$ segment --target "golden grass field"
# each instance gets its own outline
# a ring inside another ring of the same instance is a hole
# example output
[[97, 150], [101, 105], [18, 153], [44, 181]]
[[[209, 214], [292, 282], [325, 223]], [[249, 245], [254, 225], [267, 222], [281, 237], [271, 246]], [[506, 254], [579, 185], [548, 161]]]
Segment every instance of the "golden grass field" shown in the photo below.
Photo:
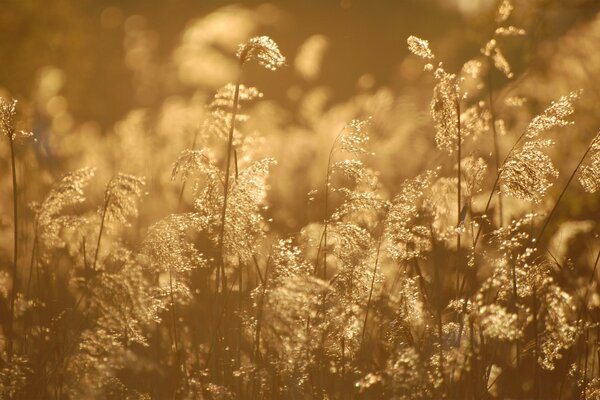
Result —
[[174, 1], [7, 1], [0, 6], [0, 368], [0, 399], [600, 399], [600, 80], [600, 4], [595, 0], [434, 0], [246, 3]]

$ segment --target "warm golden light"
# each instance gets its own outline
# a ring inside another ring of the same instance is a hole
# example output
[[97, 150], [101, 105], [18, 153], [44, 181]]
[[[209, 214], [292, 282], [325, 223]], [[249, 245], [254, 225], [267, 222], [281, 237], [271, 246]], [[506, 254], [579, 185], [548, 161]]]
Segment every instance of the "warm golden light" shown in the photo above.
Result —
[[10, 0], [0, 7], [0, 305], [0, 399], [600, 399], [600, 289], [599, 285], [600, 97], [600, 4], [595, 0], [489, 0], [212, 2], [196, 1], [52, 1]]

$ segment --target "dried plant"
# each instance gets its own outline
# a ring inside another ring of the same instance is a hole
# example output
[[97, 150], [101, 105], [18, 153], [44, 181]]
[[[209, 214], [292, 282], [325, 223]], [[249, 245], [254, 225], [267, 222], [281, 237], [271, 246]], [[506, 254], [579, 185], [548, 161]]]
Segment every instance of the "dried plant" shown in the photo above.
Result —
[[[161, 89], [178, 91], [160, 106], [135, 111], [103, 136], [87, 126], [60, 129], [67, 119], [62, 97], [53, 92], [32, 102], [35, 129], [37, 113], [58, 110], [51, 139], [20, 149], [16, 145], [27, 136], [14, 101], [0, 99], [0, 130], [6, 139], [6, 168], [0, 165], [0, 201], [0, 268], [0, 398], [214, 399], [310, 399], [597, 398], [600, 391], [600, 284], [597, 279], [600, 256], [594, 212], [600, 183], [600, 143], [597, 133], [585, 146], [566, 146], [581, 141], [579, 132], [553, 133], [582, 120], [583, 132], [593, 125], [584, 111], [593, 101], [577, 90], [543, 107], [556, 90], [539, 85], [538, 62], [518, 60], [525, 43], [540, 47], [530, 56], [543, 58], [551, 42], [535, 43], [540, 32], [513, 1], [501, 0], [489, 14], [489, 25], [471, 59], [455, 61], [460, 53], [446, 42], [409, 35], [406, 44], [410, 53], [399, 69], [407, 85], [432, 86], [425, 94], [382, 87], [368, 74], [359, 79], [360, 93], [344, 102], [317, 84], [329, 39], [322, 34], [309, 37], [293, 64], [301, 83], [287, 89], [285, 102], [244, 83], [253, 62], [272, 72], [287, 64], [277, 44], [267, 36], [253, 37], [236, 47], [258, 27], [244, 22], [239, 8], [192, 25], [173, 60], [179, 75], [182, 54], [194, 50], [220, 68], [205, 68], [204, 84], [189, 90], [173, 76]], [[126, 46], [142, 46], [128, 55], [145, 92], [163, 69], [149, 61], [151, 36], [133, 16], [125, 21]], [[583, 190], [570, 185], [577, 176]], [[103, 24], [108, 22], [112, 8], [104, 13]], [[590, 72], [596, 58], [590, 53]]]

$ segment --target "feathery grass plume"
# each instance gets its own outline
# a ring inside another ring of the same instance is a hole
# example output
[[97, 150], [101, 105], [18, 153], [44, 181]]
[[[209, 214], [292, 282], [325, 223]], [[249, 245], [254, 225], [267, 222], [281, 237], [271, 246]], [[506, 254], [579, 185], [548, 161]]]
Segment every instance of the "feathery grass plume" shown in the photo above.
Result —
[[343, 194], [344, 200], [340, 206], [331, 214], [331, 221], [353, 220], [362, 225], [371, 228], [377, 224], [380, 212], [385, 211], [387, 204], [376, 191], [370, 191], [358, 189], [351, 189], [343, 187], [339, 188], [332, 188], [333, 192]]
[[389, 360], [382, 374], [382, 379], [384, 383], [384, 397], [412, 400], [435, 397], [436, 387], [441, 383], [439, 376], [434, 368], [426, 357], [422, 357], [414, 347], [401, 343], [398, 349], [395, 357]]
[[[328, 224], [332, 253], [335, 259], [335, 274], [331, 282], [332, 290], [329, 302], [340, 306], [331, 316], [328, 336], [331, 340], [331, 344], [325, 348], [336, 360], [337, 368], [343, 371], [350, 367], [349, 363], [357, 356], [363, 343], [370, 305], [375, 285], [379, 286], [379, 273], [377, 269], [381, 243], [376, 245], [368, 229], [374, 229], [378, 223], [379, 214], [387, 209], [388, 205], [377, 193], [378, 180], [376, 174], [364, 167], [359, 160], [352, 159], [335, 162], [330, 169], [329, 179], [332, 172], [339, 171], [348, 178], [354, 181], [354, 187], [331, 188], [332, 192], [341, 193], [344, 197], [342, 204], [334, 211]], [[355, 155], [366, 153], [365, 144], [368, 138], [363, 126], [367, 123], [355, 121], [351, 125], [356, 126], [350, 132], [350, 138], [342, 136], [340, 140], [340, 149]], [[367, 302], [366, 311], [361, 305]], [[326, 240], [324, 230], [322, 239]]]
[[109, 332], [101, 328], [87, 330], [83, 332], [77, 351], [65, 368], [64, 376], [65, 382], [65, 391], [69, 398], [95, 398], [104, 396], [115, 381], [117, 372], [125, 367], [131, 355], [129, 351], [122, 346], [118, 334]]
[[[456, 236], [458, 224], [455, 210], [457, 209], [457, 178], [441, 177], [432, 183], [428, 191], [428, 195], [423, 205], [424, 208], [432, 219], [431, 227], [438, 240], [444, 241], [445, 240], [450, 241]], [[461, 189], [464, 189], [464, 185], [461, 181]]]
[[551, 277], [546, 277], [543, 281], [541, 286], [539, 303], [542, 308], [539, 319], [544, 322], [544, 333], [541, 338], [540, 347], [540, 353], [537, 360], [540, 366], [547, 370], [554, 370], [556, 362], [562, 358], [561, 351], [570, 348], [575, 342], [576, 337], [580, 333], [573, 314], [575, 310], [575, 304], [572, 296], [556, 285]]
[[[327, 266], [327, 253], [331, 251], [334, 261], [335, 274], [331, 281], [332, 291], [327, 295], [326, 302], [337, 306], [325, 311], [328, 323], [325, 328], [327, 332], [327, 343], [322, 344], [322, 351], [332, 357], [336, 369], [345, 371], [360, 349], [366, 318], [361, 305], [366, 302], [370, 303], [373, 287], [376, 281], [376, 267], [379, 251], [373, 252], [374, 242], [369, 231], [361, 226], [364, 221], [364, 226], [373, 227], [375, 222], [366, 215], [375, 216], [386, 208], [386, 204], [376, 193], [378, 181], [376, 175], [356, 159], [348, 159], [331, 163], [337, 150], [348, 153], [356, 157], [367, 153], [366, 144], [369, 138], [366, 128], [371, 120], [360, 121], [354, 120], [342, 130], [335, 140], [330, 151], [326, 181], [325, 221], [321, 242], [317, 251], [317, 263], [319, 250], [323, 247], [324, 276]], [[330, 190], [344, 195], [344, 202], [328, 217], [328, 198]], [[333, 187], [331, 180], [333, 174], [338, 171], [347, 178], [353, 181], [354, 187]]]
[[[225, 112], [232, 112], [233, 106], [235, 88], [235, 84], [228, 83], [217, 91], [212, 100], [209, 106], [211, 110], [215, 111], [219, 110]], [[239, 86], [238, 101], [242, 103], [252, 101], [263, 97], [263, 93], [258, 90], [257, 88], [240, 84]]]
[[15, 99], [11, 102], [4, 98], [0, 97], [0, 121], [3, 135], [13, 140], [15, 139], [16, 110], [17, 101]]
[[511, 221], [511, 223], [503, 227], [499, 227], [490, 233], [491, 240], [501, 252], [517, 252], [526, 248], [531, 244], [531, 238], [529, 232], [526, 231], [533, 222], [539, 215], [534, 213], [530, 213]]
[[458, 118], [459, 91], [458, 80], [455, 74], [448, 73], [440, 67], [435, 70], [434, 76], [437, 82], [434, 88], [430, 110], [434, 121], [436, 132], [435, 139], [438, 148], [451, 154], [457, 149], [458, 135], [458, 127], [456, 122]]
[[207, 265], [206, 261], [188, 236], [192, 232], [199, 230], [202, 226], [199, 216], [193, 212], [184, 214], [173, 214], [155, 223], [149, 228], [142, 245], [142, 254], [145, 262], [158, 277], [159, 284], [157, 297], [166, 301], [170, 301], [182, 304], [188, 303], [192, 297], [190, 288], [189, 275], [194, 269], [205, 268]]
[[492, 274], [483, 282], [478, 290], [478, 304], [483, 307], [482, 296], [487, 293], [497, 304], [512, 304], [513, 310], [519, 306], [519, 300], [531, 294], [531, 287], [527, 279], [526, 272], [538, 272], [542, 271], [545, 275], [545, 270], [536, 268], [535, 271], [525, 271], [531, 265], [539, 265], [534, 257], [535, 248], [531, 247], [531, 237], [528, 228], [537, 214], [527, 214], [521, 218], [514, 220], [506, 226], [498, 228], [490, 233], [492, 243], [499, 253], [498, 257], [489, 259], [492, 270]]
[[429, 188], [437, 174], [437, 171], [428, 171], [412, 179], [406, 180], [402, 185], [399, 192], [392, 201], [387, 214], [387, 220], [384, 229], [385, 239], [390, 241], [390, 246], [386, 247], [390, 255], [399, 262], [423, 257], [431, 248], [431, 243], [430, 232], [427, 226], [418, 224], [420, 216], [419, 212], [420, 206], [419, 202], [422, 201], [426, 189]]
[[215, 165], [211, 159], [204, 151], [196, 150], [184, 150], [177, 159], [172, 170], [172, 180], [181, 179], [185, 184], [191, 180], [192, 184], [192, 192], [194, 197], [193, 204], [197, 212], [198, 222], [198, 229], [213, 231], [217, 226], [220, 220], [219, 211], [222, 207], [223, 175], [222, 171]]
[[283, 377], [286, 392], [297, 393], [298, 388], [302, 388], [309, 380], [309, 370], [314, 367], [316, 362], [315, 355], [318, 351], [323, 336], [331, 322], [327, 320], [327, 316], [322, 311], [325, 296], [329, 289], [328, 285], [323, 281], [312, 276], [299, 275], [291, 277], [269, 290], [265, 300], [262, 318], [261, 343], [262, 353]]
[[[334, 153], [340, 150], [356, 157], [367, 154], [366, 144], [370, 140], [367, 129], [370, 124], [370, 118], [365, 120], [353, 120], [347, 125], [336, 139], [332, 147], [328, 163], [327, 190], [344, 195], [344, 200], [340, 207], [332, 214], [331, 220], [340, 220], [351, 215], [370, 210], [377, 210], [381, 208], [382, 201], [375, 191], [379, 183], [378, 174], [365, 166], [362, 161], [356, 158], [346, 159], [333, 162]], [[352, 182], [355, 187], [334, 187], [331, 180], [335, 173], [339, 173]]]
[[[326, 283], [311, 276], [312, 266], [304, 259], [301, 249], [294, 245], [291, 239], [281, 240], [274, 244], [271, 254], [271, 266], [264, 282], [253, 290], [251, 295], [257, 310], [256, 325], [254, 334], [256, 350], [272, 364], [284, 377], [286, 390], [293, 390], [296, 385], [302, 386], [308, 382], [308, 370], [315, 362], [314, 355], [320, 342], [320, 335], [324, 330], [325, 317], [322, 311], [325, 294], [330, 290]], [[280, 353], [281, 357], [272, 357], [275, 352]]]
[[528, 231], [531, 219], [536, 216], [531, 214], [520, 220], [515, 221], [507, 227], [497, 229], [493, 234], [499, 250], [504, 253], [504, 261], [498, 264], [503, 270], [496, 269], [493, 275], [481, 288], [495, 287], [496, 298], [501, 300], [511, 298], [511, 292], [519, 310], [527, 310], [526, 299], [533, 299], [534, 309], [529, 311], [534, 314], [532, 321], [524, 320], [520, 323], [522, 331], [529, 322], [534, 323], [534, 330], [544, 333], [535, 339], [537, 362], [542, 368], [549, 370], [554, 369], [556, 361], [562, 357], [561, 351], [572, 346], [575, 341], [577, 330], [574, 315], [575, 305], [572, 297], [557, 285], [552, 277], [551, 266], [543, 259], [538, 256]]
[[339, 145], [341, 150], [356, 155], [366, 154], [367, 152], [365, 145], [369, 140], [369, 134], [367, 129], [371, 123], [371, 119], [369, 118], [364, 120], [360, 120], [356, 119], [351, 121], [344, 129], [339, 139]]
[[248, 115], [242, 112], [244, 105], [253, 101], [253, 100], [262, 98], [263, 94], [254, 87], [250, 87], [240, 84], [238, 90], [238, 103], [235, 113], [233, 111], [235, 96], [236, 85], [230, 83], [218, 90], [213, 99], [209, 105], [210, 112], [203, 124], [203, 129], [207, 134], [215, 136], [223, 140], [227, 140], [230, 129], [231, 131], [232, 115], [235, 114], [234, 132], [233, 144], [236, 148], [242, 145], [244, 136], [241, 131], [242, 124], [248, 120]]
[[590, 147], [590, 151], [591, 155], [588, 162], [580, 167], [578, 175], [578, 180], [586, 192], [591, 193], [597, 192], [600, 188], [600, 134], [597, 134]]
[[518, 320], [517, 314], [509, 312], [504, 306], [492, 303], [484, 305], [478, 308], [477, 313], [480, 319], [479, 323], [481, 327], [482, 333], [486, 338], [496, 339], [503, 341], [513, 341], [522, 337], [523, 333]]
[[273, 267], [269, 277], [269, 285], [276, 286], [282, 285], [288, 278], [300, 276], [310, 276], [311, 268], [307, 261], [303, 258], [301, 249], [293, 244], [291, 239], [281, 239], [276, 243], [274, 244], [271, 258]]
[[255, 60], [262, 66], [273, 71], [285, 65], [286, 59], [281, 53], [276, 43], [272, 39], [267, 36], [253, 37], [245, 43], [240, 45], [238, 49], [237, 56], [241, 65], [242, 65], [251, 60]]
[[461, 135], [464, 137], [471, 137], [473, 141], [477, 141], [481, 137], [490, 130], [490, 126], [491, 114], [485, 106], [485, 102], [478, 102], [461, 112]]
[[549, 139], [536, 139], [528, 141], [517, 150], [512, 153], [501, 169], [500, 176], [500, 182], [502, 193], [524, 200], [536, 203], [540, 203], [543, 196], [552, 184], [551, 179], [558, 177], [558, 172], [549, 156], [543, 153], [543, 149], [550, 147], [555, 143]]
[[514, 8], [514, 5], [512, 4], [512, 0], [502, 0], [502, 1], [497, 11], [496, 20], [497, 23], [505, 22], [510, 16]]
[[[97, 397], [120, 388], [127, 392], [126, 386], [120, 380], [120, 372], [133, 362], [143, 362], [136, 350], [150, 346], [146, 338], [148, 326], [160, 320], [159, 312], [164, 308], [161, 300], [156, 297], [154, 285], [142, 264], [138, 260], [138, 256], [117, 243], [113, 245], [111, 254], [102, 260], [102, 268], [86, 280], [85, 288], [89, 293], [85, 308], [85, 318], [89, 321], [84, 325], [74, 328], [73, 342], [66, 349], [65, 368], [66, 392], [75, 397]], [[81, 333], [76, 330], [86, 327]]]
[[[502, 72], [506, 77], [510, 79], [514, 76], [509, 63], [506, 59], [503, 53], [498, 46], [496, 38], [516, 36], [522, 36], [526, 33], [524, 29], [509, 25], [507, 26], [500, 26], [495, 29], [492, 39], [489, 40], [481, 51], [485, 56], [490, 58], [495, 68]], [[511, 1], [507, 0], [503, 0], [497, 11], [496, 24], [500, 24], [507, 21], [513, 9]]]
[[507, 106], [517, 108], [523, 107], [527, 102], [528, 101], [526, 97], [520, 96], [516, 95], [518, 96], [510, 96], [505, 98], [504, 103]]
[[381, 242], [377, 243], [368, 230], [361, 227], [354, 222], [337, 222], [331, 224], [330, 231], [331, 236], [333, 263], [335, 274], [330, 282], [332, 290], [326, 297], [327, 303], [336, 305], [326, 311], [328, 323], [325, 350], [335, 361], [336, 369], [344, 371], [351, 370], [353, 361], [358, 359], [365, 336], [369, 310], [373, 294], [380, 293], [381, 281], [381, 272], [377, 267], [379, 262]]
[[226, 387], [222, 385], [218, 385], [213, 383], [208, 383], [205, 387], [203, 387], [204, 391], [209, 394], [211, 399], [220, 400], [234, 400], [235, 396], [233, 392]]
[[536, 138], [541, 134], [555, 128], [573, 125], [575, 123], [567, 119], [575, 112], [574, 102], [580, 97], [581, 91], [573, 91], [567, 95], [561, 96], [558, 101], [553, 101], [541, 114], [533, 118], [529, 124], [526, 131], [526, 137], [530, 139]]
[[464, 75], [470, 76], [472, 79], [476, 79], [480, 77], [482, 73], [483, 65], [482, 61], [477, 59], [473, 59], [464, 63], [462, 68], [461, 71]]
[[511, 67], [509, 63], [500, 49], [497, 45], [496, 39], [492, 39], [487, 42], [483, 49], [480, 50], [486, 57], [490, 57], [493, 61], [494, 67], [504, 74], [509, 79], [514, 77]]
[[107, 221], [113, 221], [122, 224], [127, 224], [128, 218], [138, 216], [138, 211], [137, 202], [143, 194], [143, 189], [145, 185], [145, 178], [132, 175], [119, 173], [111, 179], [108, 184], [105, 193], [105, 201], [106, 205], [105, 216]]
[[377, 173], [365, 167], [362, 161], [357, 159], [345, 159], [340, 161], [336, 161], [331, 168], [331, 173], [339, 172], [350, 180], [354, 181], [355, 184], [364, 186], [370, 188], [375, 189], [378, 183], [377, 177]]
[[412, 35], [407, 38], [407, 42], [409, 51], [425, 60], [431, 60], [435, 58], [434, 54], [432, 52], [429, 47], [429, 41], [425, 40]]
[[261, 212], [267, 208], [265, 201], [268, 187], [266, 183], [270, 169], [278, 163], [270, 157], [253, 163], [241, 171], [237, 179], [233, 183], [229, 191], [230, 201], [225, 222], [225, 234], [223, 240], [223, 246], [224, 256], [235, 259], [239, 256], [246, 260], [251, 258], [257, 241], [264, 236], [265, 228], [265, 221]]
[[515, 26], [510, 25], [512, 26], [501, 27], [497, 28], [494, 33], [499, 36], [522, 36], [526, 34], [526, 32], [524, 29], [515, 27]]
[[83, 168], [67, 174], [57, 183], [52, 188], [43, 201], [36, 210], [36, 229], [37, 239], [42, 248], [42, 258], [48, 258], [51, 250], [64, 247], [66, 243], [61, 236], [62, 229], [69, 226], [74, 227], [84, 222], [81, 217], [70, 215], [64, 215], [63, 212], [67, 209], [83, 203], [86, 199], [83, 191], [95, 174], [95, 168]]
[[386, 329], [384, 334], [385, 339], [384, 344], [389, 347], [390, 351], [394, 351], [398, 345], [409, 340], [416, 332], [421, 332], [432, 319], [431, 311], [427, 307], [421, 285], [419, 281], [421, 278], [417, 276], [413, 277], [409, 276], [408, 271], [403, 270], [398, 273], [399, 287], [393, 292], [389, 294], [389, 305], [392, 309], [392, 314], [388, 323], [389, 329]]
[[128, 174], [118, 173], [108, 183], [104, 193], [104, 205], [98, 209], [100, 220], [93, 260], [91, 266], [92, 270], [96, 270], [105, 226], [105, 224], [115, 223], [127, 226], [129, 217], [136, 217], [138, 213], [137, 201], [141, 198], [143, 188], [145, 184], [145, 179]]
[[471, 199], [472, 197], [483, 189], [483, 184], [488, 165], [482, 157], [476, 158], [472, 156], [462, 158], [461, 163], [463, 164], [461, 169], [464, 181], [464, 187], [463, 189], [464, 195], [467, 199]]
[[[335, 138], [330, 150], [328, 158], [324, 192], [325, 200], [324, 202], [323, 229], [322, 235], [318, 245], [315, 264], [315, 273], [317, 272], [319, 264], [319, 257], [322, 252], [323, 258], [323, 276], [327, 276], [328, 229], [332, 219], [329, 214], [330, 192], [334, 189], [332, 185], [332, 176], [334, 172], [340, 171], [348, 177], [354, 178], [359, 184], [369, 183], [376, 186], [375, 175], [371, 174], [368, 170], [363, 167], [362, 163], [354, 159], [340, 162], [334, 162], [335, 155], [340, 150], [356, 157], [367, 154], [366, 145], [369, 139], [367, 128], [372, 120], [369, 118], [365, 120], [353, 120], [343, 128]], [[364, 195], [354, 196], [348, 191], [338, 190], [346, 195], [349, 200], [355, 197], [357, 201], [365, 200], [372, 205], [372, 195], [368, 200]], [[341, 209], [339, 215], [333, 215], [340, 218], [345, 214], [352, 211], [355, 206], [350, 203], [346, 203], [347, 207]]]
[[28, 376], [30, 375], [32, 371], [31, 366], [25, 357], [16, 355], [12, 357], [11, 364], [6, 365], [6, 364], [0, 367], [0, 397], [8, 399], [14, 399], [26, 388]]
[[[192, 150], [186, 149], [180, 153], [173, 167], [171, 178], [174, 182], [178, 177], [182, 182], [186, 182], [191, 178], [198, 173], [207, 175], [210, 180], [221, 180], [220, 171], [212, 162], [209, 156], [203, 150]], [[195, 183], [195, 188], [199, 183]]]
[[17, 107], [18, 101], [16, 100], [9, 101], [1, 96], [0, 99], [0, 130], [5, 137], [9, 138], [9, 140], [14, 141], [20, 138], [24, 138], [33, 136], [33, 133], [28, 131], [17, 129]]
[[504, 193], [521, 199], [539, 203], [548, 188], [552, 185], [551, 179], [558, 177], [558, 172], [554, 166], [550, 157], [543, 153], [542, 150], [553, 145], [553, 140], [538, 138], [541, 134], [554, 128], [568, 126], [574, 124], [567, 119], [575, 112], [573, 102], [579, 97], [579, 92], [572, 92], [568, 95], [563, 96], [544, 110], [541, 114], [532, 119], [523, 135], [519, 139], [515, 145], [519, 144], [523, 138], [528, 140], [511, 151], [500, 171], [499, 178], [500, 187]]
[[335, 257], [337, 262], [337, 271], [336, 277], [332, 284], [334, 288], [352, 297], [359, 299], [365, 293], [369, 286], [367, 282], [366, 275], [361, 278], [361, 275], [369, 272], [364, 270], [363, 260], [367, 258], [369, 249], [373, 248], [373, 239], [367, 230], [351, 222], [339, 222], [331, 225], [331, 234], [333, 249], [332, 253]]
[[338, 172], [352, 182], [351, 186], [331, 187], [331, 192], [341, 194], [344, 200], [340, 205], [331, 215], [331, 221], [353, 220], [362, 225], [372, 227], [377, 224], [379, 213], [385, 209], [386, 204], [377, 191], [379, 183], [378, 174], [370, 169], [365, 167], [361, 161], [356, 159], [347, 159], [333, 163], [331, 170], [332, 175]]
[[91, 293], [89, 297], [91, 315], [96, 315], [95, 329], [102, 329], [110, 334], [126, 347], [134, 344], [148, 346], [144, 331], [150, 323], [160, 321], [159, 312], [164, 306], [164, 301], [155, 294], [156, 289], [146, 270], [140, 261], [138, 256], [122, 246], [115, 247], [110, 256], [103, 260], [103, 269], [97, 273], [87, 285]]
[[600, 378], [595, 377], [586, 382], [584, 386], [584, 398], [589, 399], [595, 399], [600, 398]]

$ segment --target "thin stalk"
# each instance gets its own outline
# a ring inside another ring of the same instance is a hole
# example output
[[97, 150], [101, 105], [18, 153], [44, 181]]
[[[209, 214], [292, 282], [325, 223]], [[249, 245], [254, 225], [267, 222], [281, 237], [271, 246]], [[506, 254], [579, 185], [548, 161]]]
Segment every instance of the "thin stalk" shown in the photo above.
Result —
[[555, 212], [556, 211], [561, 200], [565, 194], [570, 184], [589, 153], [592, 149], [595, 143], [598, 138], [598, 134], [597, 134], [590, 143], [587, 148], [585, 152], [581, 158], [579, 162], [571, 174], [566, 184], [563, 188], [558, 198], [545, 221], [540, 231], [537, 236], [537, 242], [541, 239]]
[[374, 284], [378, 266], [381, 245], [383, 237], [383, 231], [379, 238], [377, 247], [375, 260], [372, 280], [371, 281], [370, 289], [367, 303], [366, 308], [362, 331], [360, 344], [358, 349], [362, 349], [363, 344], [365, 336], [368, 317], [374, 288]]
[[327, 172], [326, 174], [324, 208], [324, 228], [317, 250], [314, 273], [317, 274], [318, 270], [319, 258], [322, 249], [323, 251], [323, 279], [327, 279], [327, 243], [328, 229], [329, 215], [328, 217], [329, 209], [329, 190], [331, 182], [332, 164], [333, 157], [336, 149], [336, 145], [338, 141], [345, 129], [345, 126], [337, 135], [331, 147], [328, 157]]
[[[516, 271], [516, 263], [513, 257], [512, 270], [512, 275], [513, 297], [513, 304], [514, 310], [512, 310], [516, 313], [518, 309], [517, 306], [517, 299], [518, 299]], [[520, 368], [519, 367], [520, 351], [520, 347], [518, 339], [516, 341], [516, 369]]]
[[8, 135], [10, 145], [12, 177], [13, 201], [13, 223], [14, 227], [13, 232], [13, 262], [11, 274], [12, 282], [10, 301], [10, 311], [7, 341], [7, 349], [9, 364], [11, 360], [13, 352], [13, 338], [14, 334], [13, 330], [14, 316], [14, 306], [16, 297], [16, 293], [18, 285], [17, 267], [18, 257], [18, 193], [16, 169], [16, 160], [14, 146], [13, 132], [11, 130]]
[[438, 268], [434, 268], [435, 270], [435, 277], [438, 294], [437, 315], [437, 328], [439, 351], [439, 373], [441, 377], [442, 381], [442, 387], [444, 387], [444, 383], [445, 379], [444, 374], [444, 368], [443, 345], [443, 333], [442, 328], [443, 328], [441, 304], [440, 279], [438, 271]]
[[329, 196], [330, 174], [329, 168], [328, 166], [327, 179], [326, 178], [325, 200], [324, 223], [323, 240], [324, 249], [323, 254], [323, 279], [327, 279], [327, 256], [328, 250], [327, 246], [328, 232], [328, 204]]
[[[506, 163], [518, 145], [526, 135], [526, 131], [524, 131], [515, 142], [503, 160], [502, 165], [497, 174], [489, 196], [484, 210], [483, 215], [486, 215], [489, 210], [493, 196], [498, 186], [502, 172]], [[479, 224], [476, 236], [473, 244], [473, 248], [475, 248], [481, 233], [483, 225], [483, 221]]]
[[27, 281], [26, 292], [26, 298], [30, 298], [30, 292], [33, 273], [33, 269], [36, 264], [36, 252], [38, 244], [37, 230], [38, 229], [34, 228], [34, 235], [31, 255], [29, 272]]
[[[186, 181], [184, 181], [181, 186], [179, 194], [178, 199], [177, 209], [179, 209], [181, 205], [182, 200], [186, 185]], [[200, 131], [200, 127], [197, 127], [193, 140], [191, 149], [195, 151], [198, 135]]]
[[[502, 166], [496, 175], [496, 177], [491, 189], [490, 194], [487, 200], [483, 215], [486, 215], [489, 210], [493, 196], [498, 186], [500, 179], [501, 174], [504, 167], [509, 158], [523, 138], [525, 137], [526, 131], [524, 131], [515, 142], [505, 157], [502, 163]], [[482, 230], [483, 224], [483, 220], [478, 226], [477, 232], [473, 241], [472, 246], [474, 252]], [[467, 280], [465, 275], [460, 286], [459, 293], [460, 295], [464, 289]], [[463, 327], [462, 323], [459, 329], [459, 340], [461, 337]]]
[[582, 398], [585, 400], [586, 398], [587, 374], [588, 376], [588, 356], [589, 350], [588, 346], [589, 336], [589, 329], [587, 326], [585, 329], [585, 342], [584, 347], [585, 351], [584, 356], [584, 370], [583, 375], [582, 394]]
[[[171, 306], [172, 332], [172, 340], [178, 369], [177, 371], [176, 380], [177, 386], [179, 383], [179, 378], [181, 371], [181, 359], [180, 355], [178, 342], [177, 323], [176, 302], [175, 304], [173, 285], [172, 269], [169, 266], [169, 291]], [[176, 392], [177, 394], [177, 387]]]
[[534, 284], [533, 291], [533, 331], [535, 344], [534, 348], [533, 367], [533, 382], [534, 400], [538, 399], [539, 395], [539, 386], [538, 375], [537, 360], [539, 356], [539, 342], [538, 321], [537, 314], [538, 306], [537, 289]]
[[[237, 348], [237, 368], [240, 368], [241, 364], [241, 356], [242, 334], [242, 319], [243, 299], [243, 295], [242, 288], [243, 290], [242, 273], [242, 268], [241, 257], [238, 256], [238, 290], [239, 294], [238, 301], [238, 311], [239, 315], [238, 322]], [[241, 380], [239, 382], [241, 385]]]
[[460, 276], [459, 272], [460, 268], [460, 257], [461, 237], [460, 230], [462, 209], [461, 204], [461, 179], [462, 181], [461, 166], [462, 151], [461, 134], [460, 111], [460, 102], [457, 98], [456, 104], [457, 122], [456, 120], [457, 134], [457, 149], [458, 147], [457, 156], [457, 209], [456, 254], [456, 268], [455, 272], [456, 276], [456, 298], [458, 299], [460, 295], [459, 291], [460, 289]]
[[[230, 295], [233, 290], [234, 283], [233, 281], [230, 285], [229, 289], [224, 292], [224, 304], [219, 315], [215, 329], [211, 340], [211, 344], [208, 351], [207, 359], [206, 363], [208, 364], [210, 362], [212, 355], [215, 350], [214, 348], [219, 341], [218, 336], [220, 332], [222, 322], [224, 318], [225, 313], [228, 299]], [[219, 349], [217, 346], [217, 353]]]
[[[37, 238], [37, 230], [38, 229], [34, 228], [34, 234], [31, 253], [30, 263], [26, 287], [25, 292], [25, 298], [30, 299], [30, 292], [33, 274], [33, 270], [36, 265], [36, 252], [38, 239]], [[30, 318], [25, 319], [24, 323], [25, 343], [29, 343], [29, 333], [30, 325], [34, 325], [33, 324], [34, 315], [32, 314]]]
[[228, 137], [224, 188], [223, 206], [221, 214], [221, 224], [219, 236], [219, 248], [220, 262], [218, 266], [216, 279], [217, 293], [219, 292], [219, 286], [221, 285], [222, 292], [225, 293], [226, 289], [223, 248], [224, 248], [224, 239], [226, 219], [227, 204], [229, 191], [230, 167], [233, 150], [233, 139], [235, 127], [235, 121], [239, 100], [239, 94], [241, 79], [241, 63], [239, 67], [238, 77], [234, 93], [232, 113], [231, 117]]
[[443, 389], [445, 385], [444, 368], [443, 345], [443, 334], [442, 330], [443, 326], [442, 317], [442, 295], [440, 275], [438, 266], [434, 266], [434, 278], [437, 295], [436, 302], [436, 317], [439, 351], [439, 373], [443, 382], [441, 386]]
[[96, 248], [92, 265], [92, 271], [96, 271], [96, 265], [99, 254], [101, 239], [103, 234], [106, 216], [107, 209], [110, 201], [111, 194], [107, 193], [103, 207], [99, 232], [96, 245]]
[[[494, 104], [492, 84], [492, 74], [493, 70], [491, 67], [488, 76], [488, 95], [489, 107], [491, 119], [491, 126], [493, 135], [494, 155], [496, 171], [498, 174], [500, 171], [500, 164], [499, 155], [500, 153], [498, 139], [498, 135], [496, 127], [496, 117], [494, 108]], [[498, 193], [499, 221], [499, 225], [502, 226], [504, 218], [503, 217], [503, 198], [502, 193]]]
[[330, 178], [331, 172], [331, 161], [333, 156], [334, 150], [335, 142], [331, 149], [328, 158], [328, 163], [326, 176], [325, 189], [324, 193], [325, 197], [324, 202], [324, 227], [322, 235], [317, 251], [316, 257], [315, 274], [318, 272], [318, 266], [319, 256], [322, 249], [323, 249], [323, 279], [326, 279], [327, 259], [327, 247], [328, 229], [329, 197]]
[[[268, 276], [270, 261], [270, 256], [267, 260], [265, 270], [265, 275], [263, 279], [261, 274], [261, 284], [263, 285], [263, 289], [261, 298], [257, 312], [256, 323], [254, 346], [254, 358], [259, 370], [260, 370], [262, 364], [260, 354], [260, 342], [262, 322], [262, 317], [264, 306], [265, 300], [267, 293]], [[258, 264], [255, 257], [254, 258], [256, 267], [260, 275], [260, 269], [258, 268]]]

